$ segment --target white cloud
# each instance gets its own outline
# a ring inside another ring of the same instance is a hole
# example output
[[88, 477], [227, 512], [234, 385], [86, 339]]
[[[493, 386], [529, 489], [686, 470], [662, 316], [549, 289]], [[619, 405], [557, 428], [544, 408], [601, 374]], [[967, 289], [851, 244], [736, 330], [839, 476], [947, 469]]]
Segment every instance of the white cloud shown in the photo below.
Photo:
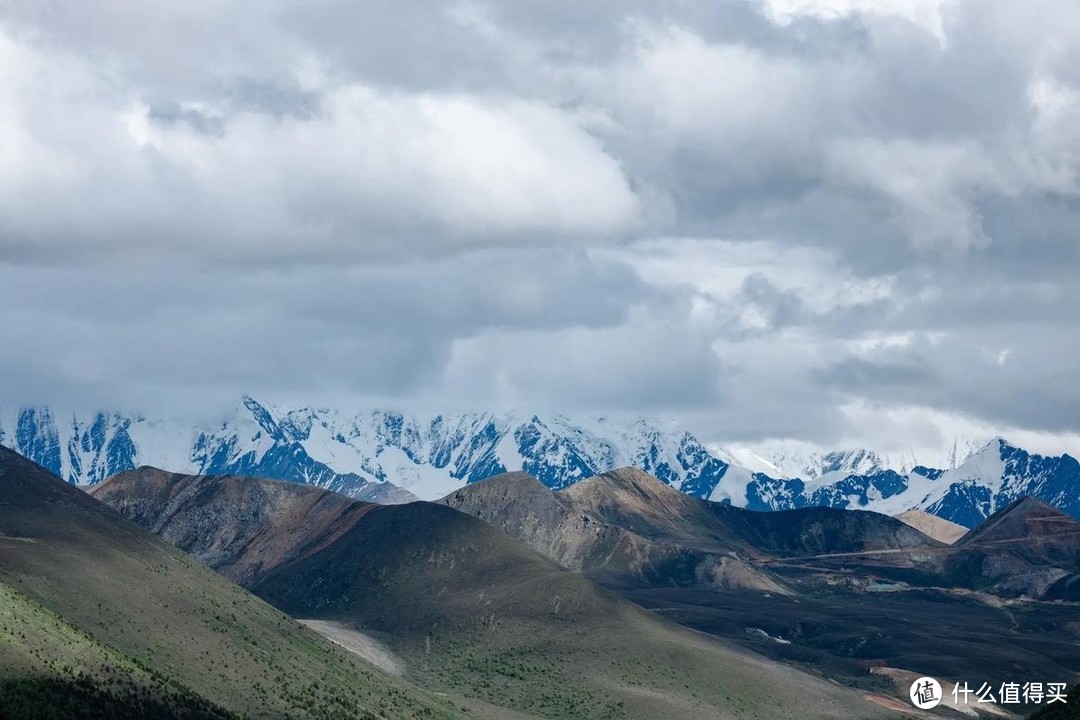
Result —
[[630, 265], [644, 280], [657, 285], [689, 288], [699, 296], [725, 303], [736, 302], [744, 282], [756, 276], [763, 277], [780, 291], [796, 294], [809, 311], [820, 313], [892, 299], [896, 296], [895, 279], [889, 275], [857, 276], [841, 260], [835, 252], [818, 248], [791, 246], [763, 240], [750, 241], [713, 238], [667, 238], [637, 243], [623, 248], [598, 251], [596, 256], [615, 258]]
[[1058, 455], [1065, 452], [1076, 455], [1080, 453], [1080, 433], [1032, 432], [1014, 425], [987, 422], [968, 415], [915, 405], [882, 406], [858, 401], [844, 404], [843, 411], [848, 423], [848, 436], [841, 441], [841, 446], [853, 447], [860, 443], [867, 444], [884, 452], [900, 452], [911, 451], [922, 461], [940, 467], [948, 467], [948, 452], [956, 440], [981, 441], [1000, 436], [1033, 452]]
[[929, 445], [920, 416], [945, 440], [952, 426], [925, 413], [968, 418], [999, 431], [1069, 435], [1079, 413], [1076, 322], [1080, 175], [1080, 8], [1052, 0], [785, 0], [657, 5], [640, 1], [551, 4], [469, 0], [386, 7], [378, 3], [212, 0], [165, 4], [86, 0], [81, 13], [50, 13], [51, 3], [12, 0], [0, 10], [0, 257], [8, 340], [0, 350], [6, 391], [201, 404], [211, 393], [333, 398], [375, 393], [394, 403], [497, 405], [549, 402], [568, 414], [606, 405], [678, 413], [708, 437], [746, 440], [784, 435], [822, 443], [876, 444], [904, 434]]
[[917, 143], [903, 140], [890, 141], [870, 140], [839, 140], [830, 151], [830, 170], [838, 182], [849, 182], [858, 187], [872, 188], [888, 199], [893, 210], [893, 216], [903, 227], [915, 248], [926, 251], [943, 248], [961, 253], [987, 246], [990, 241], [986, 235], [974, 201], [980, 192], [1001, 187], [1003, 182], [993, 164], [979, 147], [968, 144]]
[[568, 327], [556, 329], [519, 331], [505, 330], [456, 340], [443, 380], [443, 391], [453, 393], [454, 388], [471, 387], [473, 403], [560, 412], [576, 405], [584, 405], [596, 412], [621, 411], [625, 413], [676, 412], [712, 405], [722, 397], [724, 365], [712, 349], [712, 328], [680, 312], [674, 313], [638, 306], [620, 324], [600, 328]]
[[592, 89], [599, 97], [609, 97], [619, 117], [637, 133], [647, 133], [658, 148], [671, 153], [692, 147], [713, 165], [717, 174], [712, 181], [733, 184], [766, 177], [782, 167], [785, 172], [812, 172], [819, 136], [832, 134], [831, 117], [847, 104], [855, 101], [866, 77], [860, 65], [824, 58], [797, 57], [771, 53], [747, 43], [711, 43], [690, 29], [641, 21], [630, 24], [634, 41], [632, 55], [610, 71], [594, 75]]
[[[409, 255], [421, 248], [434, 252], [527, 240], [604, 239], [619, 237], [637, 223], [638, 201], [620, 165], [569, 114], [538, 101], [491, 95], [386, 90], [354, 82], [322, 87], [314, 114], [277, 116], [250, 110], [232, 110], [219, 102], [194, 99], [179, 103], [174, 117], [163, 118], [121, 78], [103, 77], [77, 58], [43, 51], [11, 36], [0, 34], [0, 53], [8, 61], [0, 83], [6, 113], [0, 136], [8, 160], [0, 172], [0, 207], [7, 208], [8, 226], [0, 239], [10, 253], [31, 256], [75, 254], [85, 258], [134, 253], [244, 259], [334, 253], [347, 262], [363, 257]], [[67, 199], [61, 206], [44, 202], [44, 196]], [[404, 236], [414, 247], [400, 245]]]
[[879, 16], [904, 18], [934, 35], [942, 45], [947, 41], [942, 9], [947, 0], [765, 0], [764, 4], [768, 15], [779, 23], [787, 24], [799, 17], [808, 16], [828, 20], [833, 20], [850, 16]]

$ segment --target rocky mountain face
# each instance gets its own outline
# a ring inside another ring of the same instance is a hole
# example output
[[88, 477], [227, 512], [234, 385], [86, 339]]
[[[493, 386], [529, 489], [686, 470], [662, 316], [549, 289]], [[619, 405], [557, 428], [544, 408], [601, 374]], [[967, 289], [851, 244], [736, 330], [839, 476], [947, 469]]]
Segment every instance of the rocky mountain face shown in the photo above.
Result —
[[[696, 641], [697, 656], [684, 655], [686, 637], [614, 600], [618, 594], [670, 620], [786, 663], [803, 664], [844, 684], [905, 699], [909, 683], [871, 677], [875, 667], [901, 668], [911, 674], [981, 673], [997, 684], [1015, 675], [1017, 666], [1052, 678], [1071, 677], [1078, 658], [1073, 604], [1038, 600], [1073, 600], [1080, 577], [1080, 523], [1046, 503], [1026, 497], [1009, 504], [951, 546], [934, 540], [895, 518], [872, 512], [815, 507], [764, 513], [691, 497], [636, 468], [617, 469], [555, 491], [522, 471], [503, 474], [457, 489], [442, 502], [389, 507], [357, 502], [313, 487], [250, 478], [181, 476], [145, 468], [113, 477], [90, 492], [132, 520], [171, 539], [285, 611], [330, 623], [345, 623], [373, 631], [439, 685], [465, 676], [496, 689], [499, 701], [544, 679], [544, 696], [574, 706], [573, 717], [594, 716], [588, 697], [560, 694], [587, 678], [599, 678], [610, 692], [609, 658], [618, 676], [630, 658], [642, 668], [665, 666], [695, 698], [690, 717], [710, 717], [699, 703], [718, 676], [699, 686], [694, 671], [722, 666], [726, 681], [746, 667]], [[475, 657], [494, 657], [500, 663], [493, 675]], [[518, 696], [513, 707], [534, 706], [538, 696]], [[514, 684], [536, 667], [542, 670], [523, 686]], [[677, 717], [671, 705], [657, 716]], [[761, 717], [778, 717], [771, 704]]]
[[956, 543], [957, 553], [951, 560], [949, 571], [960, 574], [967, 571], [977, 571], [994, 591], [1057, 599], [1080, 599], [1077, 582], [1080, 577], [1080, 523], [1053, 506], [1032, 497], [1023, 497], [995, 513]]
[[[805, 577], [852, 579], [861, 574], [866, 585], [888, 578], [909, 587], [962, 588], [987, 591], [1006, 597], [1071, 597], [1080, 568], [1080, 522], [1047, 503], [1028, 497], [1016, 500], [952, 543], [938, 541], [900, 519], [873, 512], [820, 507], [760, 512], [688, 497], [635, 468], [626, 468], [582, 481], [561, 491], [552, 491], [522, 472], [499, 476], [461, 488], [441, 502], [483, 520], [561, 563], [613, 588], [672, 587], [721, 591], [736, 590], [791, 594], [804, 584]], [[795, 580], [790, 573], [794, 567], [803, 578]], [[927, 514], [921, 519], [947, 523]]]
[[686, 495], [756, 510], [781, 510], [815, 506], [868, 509], [892, 515], [915, 509], [970, 528], [1020, 496], [1034, 496], [1080, 518], [1080, 464], [1070, 456], [1037, 456], [997, 438], [946, 469], [919, 465], [913, 457], [882, 457], [866, 449], [818, 454], [773, 452], [768, 460], [749, 452], [708, 447], [694, 435], [670, 423], [653, 420], [622, 421], [489, 413], [414, 415], [380, 410], [348, 414], [326, 409], [272, 407], [247, 396], [221, 423], [198, 427], [115, 413], [62, 414], [47, 408], [0, 409], [0, 441], [75, 484], [93, 485], [113, 474], [146, 464], [188, 474], [249, 475], [306, 483], [361, 499], [384, 503], [440, 498], [463, 486], [506, 472], [525, 471], [551, 490], [625, 466], [637, 467]]
[[636, 468], [623, 468], [585, 480], [555, 492], [521, 472], [493, 477], [453, 492], [440, 502], [481, 519], [563, 564], [611, 587], [682, 587], [715, 591], [744, 590], [788, 594], [789, 588], [766, 567], [769, 561], [790, 557], [902, 549], [933, 550], [941, 544], [893, 518], [871, 512], [852, 512], [830, 508], [809, 508], [780, 512], [757, 512], [695, 498], [679, 492]]
[[522, 472], [503, 474], [467, 486], [442, 499], [442, 503], [482, 520], [564, 565], [611, 587], [679, 586], [723, 590], [750, 589], [784, 593], [783, 588], [767, 573], [754, 568], [744, 556], [734, 552], [738, 545], [719, 528], [701, 501], [681, 493], [637, 469], [627, 468], [582, 481], [561, 491], [552, 491], [534, 478]]
[[[91, 495], [240, 584], [247, 585], [279, 565], [297, 560], [337, 540], [376, 505], [352, 500], [340, 494], [295, 483], [252, 480], [233, 476], [191, 476], [142, 467], [131, 471], [125, 471], [89, 489]], [[238, 544], [236, 538], [249, 538]]]
[[[650, 614], [472, 516], [435, 503], [382, 506], [356, 501], [313, 487], [248, 477], [186, 476], [144, 468], [113, 477], [90, 490], [92, 495], [128, 518], [166, 538], [286, 613], [344, 630], [359, 629], [387, 643], [420, 681], [442, 694], [462, 691], [493, 706], [492, 717], [723, 719], [734, 701], [749, 709], [739, 715], [750, 720], [803, 716], [848, 720], [887, 717], [888, 712], [855, 693], [815, 676], [738, 651]], [[652, 479], [656, 488], [688, 502], [697, 502]], [[551, 496], [552, 492], [532, 479], [533, 487]], [[633, 668], [633, 686], [626, 684], [628, 668]]]

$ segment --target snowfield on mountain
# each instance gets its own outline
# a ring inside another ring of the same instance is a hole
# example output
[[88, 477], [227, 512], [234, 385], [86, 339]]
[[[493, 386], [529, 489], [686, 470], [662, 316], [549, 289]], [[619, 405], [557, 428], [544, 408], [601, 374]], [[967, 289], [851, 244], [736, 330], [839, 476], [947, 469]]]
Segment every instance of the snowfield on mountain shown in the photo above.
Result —
[[757, 510], [781, 510], [812, 506], [868, 509], [891, 515], [917, 509], [969, 528], [1022, 496], [1034, 496], [1080, 518], [1080, 467], [1074, 457], [1034, 455], [997, 437], [965, 455], [971, 443], [958, 443], [951, 454], [954, 467], [938, 468], [921, 465], [911, 453], [884, 457], [866, 449], [815, 454], [775, 445], [762, 455], [748, 449], [712, 447], [671, 421], [652, 419], [575, 418], [490, 412], [418, 415], [376, 409], [350, 413], [332, 409], [288, 408], [264, 404], [246, 395], [227, 417], [201, 427], [155, 418], [111, 412], [65, 413], [46, 407], [0, 408], [0, 444], [12, 448], [72, 483], [91, 486], [114, 474], [145, 465], [191, 474], [248, 475], [302, 482], [365, 500], [388, 503], [438, 499], [461, 487], [504, 472], [526, 471], [554, 490], [624, 465], [640, 468], [687, 495]]

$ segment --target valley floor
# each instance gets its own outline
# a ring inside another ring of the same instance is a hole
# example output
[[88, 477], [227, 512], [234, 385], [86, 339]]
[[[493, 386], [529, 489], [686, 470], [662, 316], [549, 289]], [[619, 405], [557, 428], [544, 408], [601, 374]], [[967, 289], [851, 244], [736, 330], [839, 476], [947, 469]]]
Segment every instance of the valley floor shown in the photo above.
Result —
[[895, 590], [861, 593], [844, 592], [804, 594], [798, 597], [752, 593], [718, 593], [686, 588], [623, 590], [626, 597], [660, 615], [700, 631], [729, 640], [768, 657], [806, 669], [868, 693], [899, 694], [892, 670], [909, 670], [941, 679], [943, 685], [966, 681], [976, 687], [985, 681], [997, 687], [1004, 682], [1076, 682], [1080, 659], [1080, 605], [1069, 603], [1023, 602], [997, 603], [973, 594], [930, 589]]

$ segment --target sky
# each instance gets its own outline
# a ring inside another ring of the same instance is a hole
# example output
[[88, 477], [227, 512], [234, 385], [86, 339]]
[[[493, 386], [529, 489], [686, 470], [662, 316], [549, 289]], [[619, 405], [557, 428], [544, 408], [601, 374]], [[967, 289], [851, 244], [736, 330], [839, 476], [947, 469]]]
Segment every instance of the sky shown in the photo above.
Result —
[[1003, 435], [1041, 452], [1080, 450], [1080, 5], [1056, 0], [631, 0], [580, 2], [193, 0], [185, 2], [2, 0], [0, 6], [0, 402], [136, 410], [153, 415], [209, 415], [247, 393], [276, 402], [344, 408], [518, 409], [575, 414], [675, 417], [707, 441], [744, 445], [793, 440], [817, 447], [945, 448], [957, 437]]

